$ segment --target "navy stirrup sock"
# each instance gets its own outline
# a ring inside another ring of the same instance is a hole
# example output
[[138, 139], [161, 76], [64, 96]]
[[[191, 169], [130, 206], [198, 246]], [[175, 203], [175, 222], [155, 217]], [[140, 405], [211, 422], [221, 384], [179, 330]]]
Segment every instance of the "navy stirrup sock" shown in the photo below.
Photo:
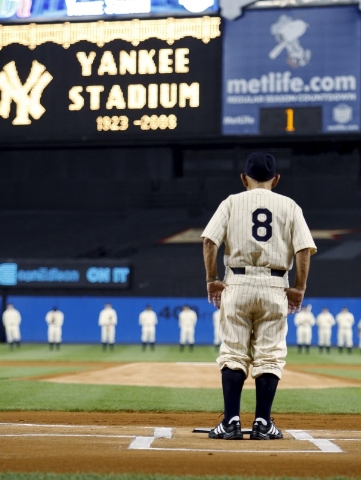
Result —
[[246, 376], [243, 370], [233, 370], [226, 367], [221, 370], [222, 376], [222, 385], [224, 401], [224, 420], [227, 424], [235, 416], [240, 416], [240, 404], [241, 394], [244, 383]]
[[256, 386], [256, 405], [255, 418], [262, 418], [269, 423], [270, 419], [272, 406], [273, 402], [276, 392], [279, 380], [278, 377], [273, 374], [269, 373], [265, 373], [260, 376], [256, 378], [255, 382]]

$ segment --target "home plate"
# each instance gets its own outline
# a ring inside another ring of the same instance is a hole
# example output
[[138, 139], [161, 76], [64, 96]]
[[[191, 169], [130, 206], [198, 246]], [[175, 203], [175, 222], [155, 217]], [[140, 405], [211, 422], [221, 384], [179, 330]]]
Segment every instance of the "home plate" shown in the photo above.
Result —
[[[193, 433], [208, 433], [214, 428], [194, 428], [192, 432]], [[242, 433], [247, 434], [251, 434], [252, 430], [253, 429], [242, 428]]]

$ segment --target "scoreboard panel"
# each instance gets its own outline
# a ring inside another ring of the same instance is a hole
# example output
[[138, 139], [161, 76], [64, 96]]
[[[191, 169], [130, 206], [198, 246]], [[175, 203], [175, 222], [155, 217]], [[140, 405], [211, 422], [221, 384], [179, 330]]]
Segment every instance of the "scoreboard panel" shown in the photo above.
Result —
[[289, 108], [285, 107], [277, 108], [260, 108], [260, 123], [259, 130], [261, 135], [270, 135], [295, 134], [310, 135], [322, 133], [322, 108], [318, 106], [319, 107], [303, 107]]
[[[247, 9], [234, 21], [209, 16], [180, 18], [134, 18], [130, 20], [13, 24], [0, 25], [0, 140], [3, 145], [26, 144], [122, 144], [170, 142], [257, 136], [275, 136], [293, 137], [299, 135], [317, 136], [325, 134], [358, 134], [361, 130], [360, 82], [361, 78], [361, 13], [355, 4], [319, 7]], [[208, 0], [197, 4], [207, 8]]]
[[221, 48], [220, 17], [202, 17], [198, 18], [142, 20], [136, 19], [129, 21], [50, 24], [6, 25], [0, 29], [0, 44], [2, 48], [0, 60], [0, 138], [2, 143], [97, 142], [105, 143], [150, 140], [166, 141], [179, 138], [195, 138], [220, 135]]
[[248, 10], [236, 21], [225, 20], [222, 24], [223, 54], [222, 133], [230, 136], [263, 135], [285, 136], [356, 133], [361, 131], [361, 108], [360, 90], [361, 68], [361, 13], [356, 5]]

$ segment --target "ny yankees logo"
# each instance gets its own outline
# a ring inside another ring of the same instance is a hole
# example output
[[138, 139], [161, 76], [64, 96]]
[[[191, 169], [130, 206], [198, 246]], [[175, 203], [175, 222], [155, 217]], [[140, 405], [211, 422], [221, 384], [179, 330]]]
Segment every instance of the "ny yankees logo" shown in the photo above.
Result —
[[14, 125], [27, 125], [31, 124], [30, 116], [37, 121], [44, 113], [45, 109], [40, 102], [42, 94], [46, 86], [50, 83], [53, 78], [51, 74], [47, 72], [45, 66], [34, 60], [28, 77], [24, 84], [21, 83], [14, 60], [3, 67], [3, 71], [0, 72], [0, 90], [1, 94], [0, 105], [0, 115], [5, 119], [9, 118], [12, 101], [16, 102], [16, 116], [12, 123]]

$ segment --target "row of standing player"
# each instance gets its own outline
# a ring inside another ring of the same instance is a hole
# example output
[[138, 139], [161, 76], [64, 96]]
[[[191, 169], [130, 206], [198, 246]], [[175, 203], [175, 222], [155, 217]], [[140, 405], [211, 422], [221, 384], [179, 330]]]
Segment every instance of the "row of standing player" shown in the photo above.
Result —
[[[298, 352], [302, 352], [303, 347], [308, 354], [312, 339], [312, 328], [315, 324], [318, 328], [318, 344], [320, 352], [330, 352], [331, 344], [332, 327], [337, 324], [338, 328], [337, 337], [337, 346], [341, 353], [344, 347], [351, 353], [353, 345], [353, 335], [354, 315], [345, 307], [334, 317], [325, 306], [316, 318], [311, 311], [312, 305], [304, 305], [294, 318], [294, 322], [297, 329], [297, 340]], [[117, 314], [110, 303], [106, 303], [104, 308], [100, 313], [98, 323], [101, 328], [101, 342], [104, 350], [108, 347], [113, 349], [115, 341], [115, 330], [117, 323]], [[187, 343], [192, 350], [195, 342], [195, 328], [197, 321], [197, 313], [185, 305], [179, 315], [180, 338], [179, 342], [181, 351]], [[3, 322], [5, 329], [7, 341], [12, 349], [15, 345], [20, 346], [21, 336], [20, 332], [21, 316], [19, 311], [12, 304], [8, 304], [3, 314]], [[148, 304], [139, 317], [139, 323], [142, 330], [141, 335], [142, 349], [146, 349], [147, 344], [154, 350], [156, 338], [156, 326], [158, 322], [157, 315]], [[64, 314], [55, 307], [45, 315], [45, 320], [48, 325], [48, 341], [50, 349], [55, 348], [59, 349], [62, 341], [62, 328], [64, 321]], [[219, 334], [220, 310], [216, 310], [213, 315], [214, 339], [214, 345], [219, 346], [221, 342]], [[359, 348], [361, 351], [361, 318], [358, 323]]]
[[[290, 198], [272, 192], [281, 178], [276, 169], [276, 160], [270, 153], [254, 152], [247, 157], [244, 170], [240, 177], [246, 191], [228, 197], [219, 206], [202, 233], [204, 261], [208, 301], [221, 310], [220, 328], [222, 343], [217, 361], [221, 374], [224, 409], [224, 416], [221, 422], [208, 433], [211, 439], [240, 440], [244, 438], [241, 426], [241, 397], [244, 383], [249, 374], [254, 378], [256, 393], [255, 412], [250, 439], [255, 440], [283, 439], [282, 431], [277, 428], [271, 415], [272, 407], [279, 381], [282, 377], [287, 351], [287, 315], [300, 312], [306, 290], [311, 256], [316, 253], [317, 249], [300, 207]], [[223, 280], [219, 279], [217, 259], [221, 245], [225, 245], [224, 262], [226, 273]], [[295, 263], [295, 272], [294, 286], [289, 286], [288, 273]]]
[[[179, 315], [179, 321], [180, 335], [179, 342], [181, 352], [188, 343], [190, 350], [193, 350], [195, 339], [195, 328], [197, 321], [197, 315], [195, 311], [191, 309], [188, 305], [184, 305]], [[141, 327], [141, 337], [142, 349], [145, 350], [148, 344], [151, 350], [155, 350], [156, 336], [156, 326], [159, 322], [156, 314], [153, 310], [151, 305], [147, 305], [144, 310], [139, 314], [139, 324]], [[117, 323], [117, 312], [111, 307], [110, 303], [107, 303], [99, 316], [99, 324], [101, 327], [101, 340], [103, 347], [105, 351], [108, 345], [112, 350], [115, 340], [115, 326]]]
[[[112, 307], [110, 303], [106, 303], [103, 310], [100, 313], [98, 323], [101, 329], [101, 341], [103, 350], [114, 348], [117, 319], [117, 313]], [[21, 315], [19, 311], [15, 309], [13, 304], [9, 303], [3, 313], [2, 319], [5, 330], [7, 342], [12, 350], [14, 346], [20, 347], [21, 337], [20, 329], [21, 319]], [[180, 338], [179, 343], [182, 351], [187, 343], [192, 351], [195, 341], [195, 328], [197, 321], [197, 315], [195, 311], [190, 309], [188, 305], [184, 305], [179, 315]], [[149, 343], [151, 349], [155, 349], [156, 333], [156, 326], [158, 323], [157, 315], [152, 309], [151, 305], [147, 305], [144, 311], [139, 314], [139, 324], [141, 327], [141, 339], [143, 351]], [[59, 349], [62, 342], [62, 329], [64, 321], [64, 314], [56, 307], [55, 307], [45, 315], [45, 320], [48, 326], [48, 341], [50, 350], [54, 348]], [[215, 328], [215, 345], [220, 343], [218, 336], [218, 322]], [[217, 317], [215, 321], [219, 321], [217, 312]]]
[[[322, 310], [316, 317], [312, 314], [312, 305], [303, 305], [301, 311], [297, 313], [294, 318], [294, 322], [297, 329], [297, 343], [299, 354], [304, 349], [308, 354], [312, 339], [312, 328], [315, 324], [318, 329], [318, 347], [321, 354], [324, 350], [330, 354], [332, 330], [333, 326], [337, 325], [337, 346], [341, 354], [345, 347], [351, 354], [353, 346], [353, 326], [355, 322], [353, 314], [345, 307], [334, 317], [325, 305]], [[358, 325], [359, 348], [361, 349], [361, 320], [359, 320]]]
[[[21, 321], [21, 313], [15, 308], [13, 304], [8, 303], [2, 316], [2, 320], [5, 330], [6, 340], [12, 350], [15, 344], [19, 348], [21, 344], [21, 333], [20, 329]], [[64, 314], [55, 307], [45, 315], [45, 320], [48, 326], [48, 342], [51, 349], [55, 348], [59, 349], [62, 341], [62, 328], [64, 320]]]

